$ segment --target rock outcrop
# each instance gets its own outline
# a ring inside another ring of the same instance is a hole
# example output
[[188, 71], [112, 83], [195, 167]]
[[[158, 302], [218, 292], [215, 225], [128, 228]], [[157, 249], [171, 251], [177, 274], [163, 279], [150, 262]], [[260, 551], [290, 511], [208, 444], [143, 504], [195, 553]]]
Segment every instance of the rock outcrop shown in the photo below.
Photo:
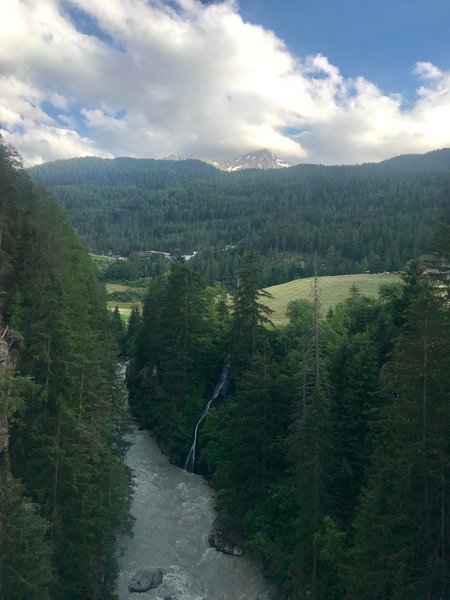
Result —
[[[8, 431], [7, 408], [7, 398], [3, 398], [3, 401], [0, 401], [0, 454], [8, 448]], [[9, 350], [9, 345], [4, 339], [0, 339], [0, 376], [4, 374], [6, 370], [10, 367]]]
[[243, 551], [239, 544], [238, 540], [229, 532], [224, 530], [220, 525], [217, 520], [215, 520], [208, 539], [210, 546], [223, 553], [228, 555], [239, 556], [243, 556]]
[[[24, 346], [23, 337], [6, 326], [0, 329], [0, 377], [7, 371], [15, 368], [17, 363], [20, 351]], [[7, 449], [9, 440], [8, 433], [8, 397], [6, 393], [0, 400], [0, 454]], [[1, 314], [0, 319], [1, 322]]]
[[136, 573], [129, 585], [129, 592], [145, 592], [151, 589], [156, 588], [162, 584], [163, 580], [163, 571], [160, 569], [153, 571], [146, 571], [146, 570]]

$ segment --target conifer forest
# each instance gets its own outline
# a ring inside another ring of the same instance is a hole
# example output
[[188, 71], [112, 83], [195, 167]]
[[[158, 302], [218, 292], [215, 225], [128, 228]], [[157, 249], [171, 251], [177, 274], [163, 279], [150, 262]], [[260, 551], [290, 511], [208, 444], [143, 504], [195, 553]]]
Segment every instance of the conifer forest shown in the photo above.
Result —
[[0, 427], [0, 596], [1, 600], [115, 598], [115, 578], [117, 571], [116, 537], [130, 529], [130, 474], [124, 463], [126, 422], [123, 412], [123, 395], [117, 375], [117, 347], [113, 336], [103, 290], [88, 255], [57, 202], [35, 188], [21, 167], [20, 158], [12, 148], [0, 140], [1, 300]]
[[[125, 368], [130, 411], [141, 429], [149, 430], [172, 463], [205, 477], [214, 492], [219, 525], [228, 538], [256, 560], [265, 577], [278, 587], [277, 600], [448, 600], [450, 596], [450, 156], [448, 150], [355, 167], [298, 166], [278, 172], [220, 173], [199, 161], [160, 161], [81, 159], [45, 164], [25, 172], [16, 151], [0, 138], [0, 389], [0, 600], [117, 600], [116, 581], [120, 562], [119, 539], [131, 533], [132, 474], [126, 464], [128, 421], [121, 373]], [[366, 297], [354, 284], [346, 300], [325, 312], [321, 305], [320, 274], [401, 271], [402, 282], [382, 286], [377, 298]], [[105, 288], [88, 250], [121, 255], [101, 276], [114, 281], [140, 280], [147, 288], [142, 302], [134, 305], [126, 325], [118, 310], [107, 311]], [[311, 299], [289, 302], [286, 324], [272, 325], [268, 285], [312, 275]], [[143, 250], [171, 254], [171, 258], [138, 256]], [[199, 251], [190, 261], [181, 255]]]

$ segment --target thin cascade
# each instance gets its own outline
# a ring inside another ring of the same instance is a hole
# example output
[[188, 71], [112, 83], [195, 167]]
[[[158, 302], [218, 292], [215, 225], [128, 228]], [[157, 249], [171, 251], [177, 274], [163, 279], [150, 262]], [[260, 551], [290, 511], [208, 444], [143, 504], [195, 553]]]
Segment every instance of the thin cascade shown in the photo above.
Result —
[[211, 397], [205, 406], [196, 424], [194, 431], [193, 441], [185, 462], [184, 469], [193, 472], [194, 470], [196, 455], [196, 450], [198, 434], [198, 430], [200, 425], [207, 415], [214, 400], [218, 398], [220, 394], [225, 395], [228, 387], [229, 379], [230, 357], [229, 355], [225, 360], [222, 372], [220, 378], [215, 387]]

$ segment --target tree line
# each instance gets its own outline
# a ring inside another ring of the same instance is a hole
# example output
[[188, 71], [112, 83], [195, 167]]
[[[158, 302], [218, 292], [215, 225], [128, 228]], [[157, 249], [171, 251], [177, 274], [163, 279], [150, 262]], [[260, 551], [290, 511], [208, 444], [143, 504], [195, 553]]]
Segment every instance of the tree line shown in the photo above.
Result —
[[164, 450], [182, 466], [191, 445], [193, 429], [228, 359], [231, 377], [226, 396], [218, 398], [200, 427], [195, 469], [211, 480], [216, 492], [216, 501], [222, 526], [243, 543], [246, 550], [258, 555], [267, 573], [279, 583], [285, 598], [327, 600], [439, 600], [450, 597], [449, 541], [450, 513], [450, 452], [448, 432], [450, 413], [449, 314], [450, 228], [446, 222], [434, 265], [411, 261], [401, 285], [383, 286], [378, 299], [364, 298], [354, 286], [347, 300], [323, 316], [320, 307], [320, 282], [316, 278], [310, 301], [294, 301], [289, 305], [287, 326], [275, 328], [270, 324], [270, 310], [265, 306], [258, 260], [251, 252], [242, 261], [238, 286], [231, 299], [221, 286], [211, 287], [183, 260], [173, 262], [169, 273], [152, 280], [141, 313], [135, 307], [130, 319], [125, 350], [131, 358], [128, 376], [131, 408], [143, 426], [153, 430]]
[[[409, 259], [432, 249], [434, 226], [447, 204], [450, 188], [450, 150], [440, 150], [426, 155], [408, 156], [381, 163], [356, 166], [333, 166], [301, 165], [291, 168], [264, 172], [252, 170], [226, 174], [198, 161], [162, 161], [128, 158], [109, 160], [90, 158], [57, 161], [35, 167], [29, 171], [34, 180], [51, 188], [67, 209], [72, 223], [94, 252], [120, 254], [127, 257], [140, 250], [157, 250], [178, 254], [199, 251], [193, 262], [195, 269], [210, 281], [229, 281], [237, 276], [243, 256], [250, 250], [262, 257], [262, 284], [266, 286], [313, 274], [316, 253], [324, 275], [401, 270]], [[163, 266], [152, 266], [149, 261], [147, 268], [150, 274]]]
[[2, 291], [0, 308], [2, 356], [0, 385], [0, 598], [10, 600], [33, 599], [37, 600], [114, 599], [117, 570], [117, 535], [130, 529], [130, 474], [124, 463], [126, 422], [122, 405], [123, 394], [117, 374], [117, 347], [111, 328], [111, 318], [106, 308], [105, 293], [84, 247], [66, 219], [59, 204], [43, 192], [38, 192], [22, 168], [20, 156], [0, 138], [0, 275]]

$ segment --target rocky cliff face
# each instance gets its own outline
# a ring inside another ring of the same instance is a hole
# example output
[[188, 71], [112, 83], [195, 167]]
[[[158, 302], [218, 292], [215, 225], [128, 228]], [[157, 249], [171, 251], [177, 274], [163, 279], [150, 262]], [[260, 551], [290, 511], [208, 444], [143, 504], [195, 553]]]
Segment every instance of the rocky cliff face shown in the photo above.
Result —
[[[16, 364], [16, 359], [13, 352], [11, 352], [11, 347], [19, 342], [23, 343], [22, 337], [16, 334], [6, 327], [6, 329], [0, 330], [0, 378], [9, 370], [15, 368]], [[0, 390], [0, 454], [7, 449], [8, 445], [8, 396], [3, 394]]]
[[240, 545], [240, 541], [233, 532], [227, 530], [222, 527], [217, 519], [213, 522], [213, 526], [208, 539], [210, 546], [214, 548], [218, 551], [228, 555], [239, 556], [243, 556], [243, 551]]
[[[1, 396], [0, 401], [0, 454], [8, 447], [8, 432], [7, 409], [7, 398]], [[9, 367], [9, 347], [7, 342], [3, 338], [0, 342], [0, 378]]]

